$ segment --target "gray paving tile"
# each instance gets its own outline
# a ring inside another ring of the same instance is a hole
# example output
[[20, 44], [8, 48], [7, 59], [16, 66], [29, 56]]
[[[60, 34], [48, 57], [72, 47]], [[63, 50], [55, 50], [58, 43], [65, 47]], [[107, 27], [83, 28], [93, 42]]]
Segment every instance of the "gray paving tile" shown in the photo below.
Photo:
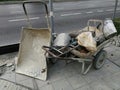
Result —
[[66, 62], [62, 60], [58, 60], [55, 64], [49, 64], [49, 68], [48, 66], [50, 72], [55, 71], [61, 70], [62, 69], [66, 66]]
[[0, 77], [1, 78], [14, 82], [21, 85], [26, 86], [30, 88], [34, 88], [33, 85], [33, 83], [32, 78], [29, 77], [24, 75], [18, 74], [17, 73], [15, 77], [15, 73], [13, 72], [8, 73], [6, 75], [6, 73]]
[[86, 85], [77, 89], [75, 90], [93, 90], [93, 88], [92, 88], [88, 85]]
[[[74, 63], [69, 63], [71, 64], [67, 64], [64, 68], [64, 69], [61, 70], [62, 74], [66, 75], [64, 76], [66, 77], [70, 77], [79, 73], [76, 69], [76, 67], [74, 67]], [[78, 61], [78, 63], [79, 63], [79, 62]]]
[[119, 51], [120, 53], [120, 48], [115, 46], [111, 46], [111, 47], [106, 48], [108, 56], [109, 59], [115, 61], [119, 60], [120, 56], [120, 55]]
[[103, 80], [107, 83], [105, 84], [109, 85], [109, 87], [110, 87], [114, 90], [118, 90], [120, 87], [120, 72], [116, 73], [110, 77], [103, 78]]
[[50, 84], [48, 85], [47, 85], [43, 87], [40, 88], [40, 90], [54, 90], [53, 86]]
[[[49, 73], [48, 73], [48, 80], [50, 80], [50, 81], [56, 81], [56, 80], [59, 80], [65, 78], [65, 77], [70, 77], [77, 74], [81, 71], [79, 70], [79, 72], [77, 70], [75, 66], [74, 62], [73, 63], [65, 64], [65, 65], [62, 65], [60, 66], [60, 64], [64, 64], [64, 63], [59, 63], [59, 69], [52, 69], [52, 68], [55, 68], [55, 67], [52, 67], [49, 71]], [[78, 63], [78, 62], [77, 62]], [[57, 66], [56, 67], [57, 67]], [[60, 68], [61, 67], [61, 68]]]
[[101, 80], [98, 80], [94, 82], [89, 84], [92, 89], [93, 90], [114, 90], [108, 86], [105, 82]]
[[91, 83], [99, 79], [101, 77], [98, 77], [98, 72], [97, 74], [95, 70], [93, 71], [92, 71], [85, 75], [82, 75], [83, 78], [89, 83]]
[[87, 81], [84, 80], [84, 78], [82, 78], [80, 74], [78, 74], [71, 77], [68, 77], [67, 80], [71, 85], [73, 88], [74, 89], [78, 88], [84, 85], [87, 85]]
[[113, 62], [120, 66], [120, 57], [118, 60], [117, 60]]
[[95, 77], [99, 78], [106, 77], [110, 75], [112, 75], [112, 73], [107, 69], [103, 67], [103, 68], [100, 69], [95, 71], [95, 74], [96, 72], [98, 76]]
[[109, 61], [107, 59], [107, 63], [105, 63], [105, 64], [101, 69], [97, 70], [91, 70], [86, 76], [82, 76], [86, 78], [85, 79], [89, 82], [87, 83], [94, 81], [98, 79], [105, 78], [114, 74], [115, 73], [120, 72], [120, 68]]
[[17, 85], [11, 82], [4, 80], [0, 80], [0, 90], [28, 90], [30, 89], [22, 86], [18, 85]]
[[12, 72], [11, 70], [11, 72], [3, 74], [0, 78], [6, 79], [10, 81], [15, 82], [15, 81], [18, 82], [23, 81], [27, 79], [29, 79], [31, 78], [25, 75], [15, 73], [17, 74], [14, 73], [16, 72]]
[[[110, 62], [103, 66], [105, 67], [102, 69], [106, 68], [104, 69], [108, 70], [108, 72], [113, 73], [113, 74], [119, 72], [120, 72], [120, 68], [111, 62], [109, 61]], [[106, 70], [106, 72], [107, 72], [107, 71]]]
[[[102, 77], [107, 77], [113, 74], [106, 67], [107, 64], [104, 65], [105, 66], [98, 70], [92, 69], [86, 75], [82, 75], [82, 76], [88, 83], [91, 83], [97, 80], [102, 78]], [[107, 62], [108, 63], [108, 62]]]
[[51, 84], [51, 82], [47, 80], [48, 81], [44, 81], [36, 79], [35, 80], [39, 88], [43, 87], [47, 85]]
[[73, 63], [72, 66], [76, 72], [77, 73], [81, 73], [81, 71], [82, 67], [81, 69], [82, 64], [80, 62], [76, 61], [73, 61], [75, 62], [71, 62]]
[[48, 79], [49, 80], [52, 82], [63, 79], [65, 78], [64, 73], [63, 73], [60, 71], [52, 71], [54, 72], [49, 72]]
[[31, 79], [31, 78], [25, 75], [20, 74], [16, 74], [16, 81], [19, 82], [24, 80]]
[[17, 82], [18, 84], [23, 85], [30, 88], [34, 89], [33, 82], [32, 78], [30, 78], [19, 82]]
[[118, 72], [112, 75], [113, 76], [119, 76], [120, 74], [120, 72]]
[[56, 81], [52, 83], [53, 86], [55, 90], [73, 90], [72, 86], [68, 83], [66, 79], [61, 79], [63, 80]]
[[3, 74], [0, 78], [6, 79], [10, 81], [15, 82], [15, 73], [11, 72]]
[[[96, 70], [92, 69], [88, 73], [87, 75], [81, 75], [81, 64], [78, 62], [73, 62], [66, 65], [67, 64], [63, 61], [60, 61], [55, 64], [49, 68], [48, 79], [47, 81], [36, 80], [38, 86], [40, 90], [75, 90], [120, 90], [120, 68], [115, 65], [107, 60], [106, 64], [100, 70]], [[119, 65], [120, 63], [120, 59], [119, 61], [120, 55], [120, 47], [119, 49], [113, 46], [109, 48], [107, 48], [108, 54], [108, 58], [113, 61]], [[33, 84], [32, 78], [30, 78], [24, 75], [20, 75], [18, 74], [16, 78], [18, 83], [31, 88], [34, 89]], [[3, 89], [5, 84], [5, 90], [16, 90], [16, 87], [17, 88], [21, 90], [26, 90], [26, 88], [20, 86], [16, 86], [13, 84], [0, 81], [0, 83], [3, 83], [0, 86], [1, 87], [0, 90], [1, 90], [2, 87]], [[7, 73], [2, 75], [1, 78], [4, 78], [9, 80], [15, 82], [15, 74], [12, 72], [7, 72]], [[1, 58], [6, 58], [6, 55], [3, 55]], [[9, 58], [13, 56], [7, 55]], [[10, 88], [15, 88], [15, 89], [8, 89]], [[111, 55], [112, 54], [114, 55]]]

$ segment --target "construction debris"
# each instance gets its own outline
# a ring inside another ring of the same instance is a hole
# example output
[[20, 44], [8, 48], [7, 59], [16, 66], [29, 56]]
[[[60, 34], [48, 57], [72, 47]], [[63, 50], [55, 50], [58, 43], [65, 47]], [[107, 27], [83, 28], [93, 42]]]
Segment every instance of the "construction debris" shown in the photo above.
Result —
[[15, 63], [14, 65], [15, 58], [17, 54], [16, 51], [15, 53], [11, 53], [3, 55], [1, 55], [0, 60], [0, 75], [2, 75], [7, 72], [15, 70]]

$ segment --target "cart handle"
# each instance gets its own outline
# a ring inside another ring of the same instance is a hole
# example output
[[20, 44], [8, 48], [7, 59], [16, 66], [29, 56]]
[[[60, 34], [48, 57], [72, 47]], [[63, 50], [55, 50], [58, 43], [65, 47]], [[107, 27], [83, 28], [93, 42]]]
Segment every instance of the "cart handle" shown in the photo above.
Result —
[[[88, 19], [87, 28], [88, 26], [88, 30], [89, 32], [89, 27], [91, 22], [93, 22], [95, 25], [98, 21], [101, 25], [102, 29], [103, 32], [103, 29], [104, 25], [102, 20], [90, 19], [89, 21]], [[97, 30], [97, 27], [96, 28]]]
[[39, 1], [24, 1], [22, 5], [23, 5], [23, 9], [27, 19], [28, 23], [28, 27], [32, 27], [32, 23], [31, 25], [30, 20], [28, 16], [27, 10], [25, 5], [27, 4], [34, 3], [40, 3], [44, 5], [45, 6], [46, 14], [47, 21], [48, 29], [50, 27], [49, 22], [49, 18], [48, 20], [49, 15], [47, 5], [45, 2]]

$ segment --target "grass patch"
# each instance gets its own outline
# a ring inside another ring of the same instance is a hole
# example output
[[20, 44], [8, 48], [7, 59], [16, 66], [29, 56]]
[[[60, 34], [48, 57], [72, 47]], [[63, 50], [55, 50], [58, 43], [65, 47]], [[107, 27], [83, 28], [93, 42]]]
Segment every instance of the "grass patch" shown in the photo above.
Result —
[[115, 18], [113, 21], [118, 33], [119, 35], [120, 33], [120, 18]]

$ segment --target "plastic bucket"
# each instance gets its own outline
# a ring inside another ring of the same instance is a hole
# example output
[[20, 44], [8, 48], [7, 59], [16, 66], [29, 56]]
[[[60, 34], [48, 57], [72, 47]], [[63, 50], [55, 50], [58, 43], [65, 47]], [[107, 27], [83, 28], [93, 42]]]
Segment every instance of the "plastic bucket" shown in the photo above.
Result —
[[104, 28], [103, 32], [106, 38], [110, 38], [114, 36], [117, 32], [117, 31], [114, 24], [113, 25], [113, 21], [109, 19], [106, 19], [104, 22]]

